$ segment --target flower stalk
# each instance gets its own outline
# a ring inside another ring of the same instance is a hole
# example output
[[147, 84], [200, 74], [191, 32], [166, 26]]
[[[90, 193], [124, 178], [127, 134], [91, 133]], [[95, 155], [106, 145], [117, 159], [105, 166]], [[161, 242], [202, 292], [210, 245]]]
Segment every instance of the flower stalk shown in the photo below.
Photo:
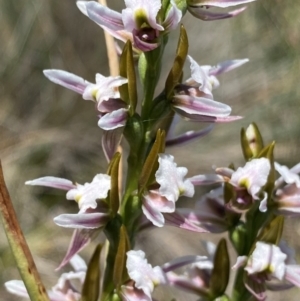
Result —
[[13, 206], [10, 196], [5, 183], [1, 162], [0, 163], [0, 206], [1, 218], [7, 238], [9, 243], [20, 274], [23, 280], [31, 300], [34, 301], [49, 301], [48, 295], [38, 272], [31, 253], [17, 219], [16, 213]]

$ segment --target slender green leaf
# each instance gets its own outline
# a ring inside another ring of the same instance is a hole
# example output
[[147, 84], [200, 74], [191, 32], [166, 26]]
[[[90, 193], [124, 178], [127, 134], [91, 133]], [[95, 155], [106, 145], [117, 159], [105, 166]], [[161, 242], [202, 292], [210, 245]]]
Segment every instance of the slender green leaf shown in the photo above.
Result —
[[110, 208], [114, 217], [117, 213], [119, 208], [119, 201], [120, 203], [119, 196], [119, 167], [121, 156], [122, 155], [118, 152], [117, 152], [112, 159], [110, 165], [108, 174], [111, 176], [111, 188], [109, 192], [109, 200]]
[[142, 169], [141, 174], [138, 185], [140, 194], [145, 188], [146, 188], [149, 183], [149, 181], [154, 173], [156, 172], [158, 161], [158, 155], [164, 148], [163, 143], [164, 145], [164, 141], [165, 133], [159, 129], [157, 132], [156, 138], [149, 154]]
[[282, 216], [276, 216], [263, 228], [258, 236], [256, 241], [261, 241], [272, 244], [278, 245], [281, 239], [283, 230], [284, 222], [284, 217]]
[[[130, 41], [126, 41], [128, 42], [124, 45], [122, 53], [120, 57], [120, 76], [127, 78], [127, 55], [128, 49], [130, 45]], [[125, 84], [121, 86], [120, 85], [119, 90], [121, 99], [129, 105], [130, 105], [129, 93], [128, 88], [128, 84]]]
[[179, 81], [182, 76], [182, 72], [184, 65], [188, 52], [189, 43], [188, 42], [188, 37], [185, 29], [183, 25], [181, 25], [180, 30], [180, 34], [177, 47], [176, 56], [172, 67], [166, 81], [165, 86], [165, 91], [167, 99], [170, 99], [172, 95], [173, 91], [175, 87], [179, 82]]
[[230, 262], [226, 241], [223, 237], [223, 239], [221, 239], [217, 247], [214, 259], [214, 265], [211, 276], [210, 281], [210, 294], [212, 298], [213, 299], [214, 299], [223, 295], [225, 291], [228, 284], [230, 271]]
[[95, 250], [91, 259], [89, 263], [85, 279], [83, 286], [82, 291], [81, 301], [97, 301], [99, 297], [100, 287], [100, 255], [102, 247], [101, 245], [98, 245]]
[[129, 252], [130, 246], [129, 240], [126, 229], [124, 225], [122, 225], [120, 229], [120, 236], [118, 248], [115, 260], [113, 276], [113, 281], [116, 287], [119, 288], [128, 277], [127, 271], [126, 268], [126, 254], [128, 250]]
[[131, 42], [129, 40], [129, 45], [127, 51], [127, 71], [128, 87], [128, 91], [130, 103], [130, 113], [131, 117], [135, 112], [137, 103], [137, 97], [138, 99], [137, 92], [136, 79], [135, 66]]
[[131, 116], [135, 113], [135, 111], [137, 103], [137, 93], [136, 80], [135, 65], [134, 61], [131, 41], [128, 40], [124, 47], [123, 51], [120, 58], [120, 75], [128, 79], [128, 84], [125, 84], [119, 87], [120, 94], [122, 99], [128, 104], [130, 105], [130, 107], [129, 111]]

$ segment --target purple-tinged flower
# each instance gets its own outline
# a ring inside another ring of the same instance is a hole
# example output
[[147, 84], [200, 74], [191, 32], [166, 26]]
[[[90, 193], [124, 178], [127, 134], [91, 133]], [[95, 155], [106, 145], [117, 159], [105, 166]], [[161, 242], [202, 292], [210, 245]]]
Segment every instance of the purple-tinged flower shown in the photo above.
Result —
[[68, 249], [63, 259], [60, 264], [57, 268], [56, 270], [58, 270], [65, 266], [73, 257], [75, 255], [82, 250], [98, 235], [101, 230], [100, 226], [97, 227], [99, 228], [91, 229], [75, 229], [72, 236]]
[[[218, 80], [215, 76], [210, 74], [210, 72], [211, 66], [200, 66], [191, 56], [187, 56], [190, 62], [191, 76], [191, 78], [186, 81], [185, 84], [189, 86], [197, 88], [201, 92], [198, 94], [202, 95], [205, 94], [213, 96], [212, 95], [212, 91], [213, 89], [218, 87], [220, 84]], [[197, 97], [197, 90], [196, 88], [195, 94]]]
[[276, 209], [277, 213], [288, 216], [299, 216], [300, 212], [300, 178], [298, 174], [300, 173], [300, 163], [299, 163], [290, 169], [287, 167], [279, 164], [276, 162], [274, 163], [276, 171], [281, 175], [275, 182], [275, 189], [273, 201], [273, 205]]
[[158, 39], [161, 33], [164, 34], [176, 28], [182, 17], [182, 12], [177, 7], [173, 0], [170, 1], [171, 6], [166, 15], [162, 23], [158, 23], [157, 18], [158, 13], [161, 8], [161, 1], [159, 0], [148, 1], [144, 0], [125, 0], [126, 8], [122, 10], [122, 14], [108, 8], [94, 1], [90, 1], [86, 2], [78, 0], [77, 5], [81, 12], [87, 16], [105, 30], [109, 32], [114, 37], [124, 42], [130, 39], [133, 43], [134, 47], [144, 52], [153, 50], [158, 47], [159, 43]]
[[[57, 283], [52, 289], [47, 292], [50, 300], [53, 301], [79, 301], [81, 297], [81, 289], [85, 278], [87, 267], [85, 263], [79, 255], [75, 255], [70, 261], [74, 271], [62, 274]], [[11, 293], [21, 297], [30, 299], [23, 281], [17, 280], [12, 280], [5, 283], [6, 289]]]
[[187, 179], [185, 177], [188, 171], [186, 167], [177, 167], [177, 165], [174, 161], [174, 157], [166, 154], [159, 154], [159, 167], [155, 174], [156, 182], [161, 186], [156, 190], [151, 190], [146, 193], [143, 198], [142, 210], [145, 215], [155, 226], [162, 227], [164, 224], [164, 217], [162, 213], [171, 212], [175, 212], [175, 204], [180, 196], [192, 197], [194, 194], [194, 185]]
[[164, 273], [161, 267], [157, 266], [153, 267], [148, 263], [145, 257], [145, 253], [142, 251], [132, 251], [134, 250], [127, 252], [127, 258], [126, 265], [128, 273], [130, 278], [135, 281], [135, 287], [143, 291], [145, 295], [151, 299], [151, 295], [153, 291], [155, 286], [159, 284], [166, 284], [166, 278]]
[[253, 200], [260, 200], [261, 193], [263, 194], [263, 198], [260, 203], [260, 211], [265, 212], [267, 209], [267, 198], [268, 196], [266, 192], [262, 191], [267, 182], [271, 167], [269, 160], [265, 158], [258, 159], [254, 159], [246, 163], [245, 167], [240, 167], [235, 171], [229, 168], [216, 168], [216, 174], [199, 175], [189, 178], [194, 185], [206, 185], [216, 183], [228, 182], [232, 185], [236, 193], [236, 199], [231, 201], [231, 203], [226, 205], [233, 210], [237, 210], [237, 211], [249, 209], [253, 202]]
[[48, 176], [25, 182], [26, 185], [41, 186], [51, 187], [66, 190], [68, 190], [66, 197], [69, 200], [75, 200], [78, 204], [80, 210], [79, 214], [85, 213], [89, 209], [95, 209], [97, 206], [97, 200], [106, 198], [110, 189], [110, 176], [103, 174], [97, 174], [93, 179], [91, 183], [86, 183], [83, 185], [77, 183], [75, 184], [68, 180], [60, 178]]
[[173, 107], [177, 113], [184, 117], [188, 118], [194, 121], [207, 122], [229, 122], [243, 118], [239, 116], [229, 116], [231, 112], [231, 107], [225, 104], [218, 102], [213, 99], [212, 90], [219, 86], [219, 82], [215, 76], [222, 73], [227, 72], [235, 68], [240, 66], [248, 61], [248, 59], [227, 61], [216, 66], [217, 67], [207, 66], [200, 66], [189, 55], [191, 73], [191, 77], [183, 84], [181, 84], [176, 87], [176, 91], [172, 101]]
[[[251, 161], [246, 163], [245, 167], [240, 167], [232, 174], [231, 178], [230, 183], [237, 188], [246, 188], [248, 192], [254, 200], [260, 200], [259, 194], [262, 188], [266, 185], [267, 181], [271, 168], [270, 161], [266, 158], [261, 158], [259, 159], [254, 159]], [[265, 212], [267, 209], [266, 203], [267, 201], [267, 195], [264, 191], [264, 197], [260, 204], [260, 211]], [[243, 203], [243, 199], [239, 199], [238, 202]]]
[[176, 135], [175, 132], [176, 125], [177, 125], [180, 119], [179, 115], [175, 113], [166, 138], [166, 146], [177, 146], [185, 144], [193, 141], [206, 135], [211, 132], [214, 127], [214, 123], [201, 130], [195, 131], [194, 130], [188, 131], [182, 134]]
[[[238, 258], [237, 263], [232, 267], [235, 269], [245, 265], [244, 269], [247, 273], [247, 277], [245, 279], [245, 287], [259, 300], [265, 300], [266, 296], [265, 291], [268, 286], [273, 289], [280, 288], [282, 289], [291, 287], [289, 284], [280, 285], [272, 284], [272, 279], [276, 279], [282, 282], [287, 281], [296, 286], [300, 287], [300, 266], [295, 264], [294, 261], [287, 255], [291, 255], [291, 252], [285, 253], [286, 247], [278, 246], [259, 241], [258, 241], [254, 250], [250, 257], [243, 256]], [[269, 280], [271, 284], [268, 284]], [[292, 262], [292, 264], [288, 263]]]
[[97, 174], [93, 179], [91, 183], [79, 184], [74, 184], [70, 181], [65, 179], [53, 177], [45, 177], [25, 182], [27, 183], [24, 184], [51, 187], [68, 191], [66, 197], [69, 200], [75, 200], [78, 204], [80, 211], [76, 214], [62, 214], [54, 218], [54, 222], [58, 225], [67, 228], [71, 228], [75, 229], [67, 252], [62, 262], [59, 267], [60, 268], [67, 264], [72, 257], [86, 246], [90, 241], [107, 223], [110, 219], [110, 213], [107, 204], [102, 200], [106, 198], [111, 185], [110, 176], [103, 174]]
[[194, 195], [194, 187], [189, 179], [184, 179], [188, 171], [186, 167], [177, 167], [177, 165], [174, 161], [174, 157], [172, 155], [164, 154], [159, 154], [158, 163], [159, 161], [159, 167], [155, 175], [157, 183], [160, 185], [159, 192], [162, 196], [166, 197], [169, 201], [176, 202], [180, 196], [184, 196], [191, 197]]
[[208, 297], [209, 293], [210, 280], [213, 267], [213, 260], [216, 249], [216, 247], [213, 243], [207, 242], [205, 245], [208, 255], [206, 259], [193, 263], [187, 267], [186, 271], [183, 275], [179, 275], [173, 272], [167, 274], [168, 284], [182, 290], [186, 291], [190, 293], [196, 293], [199, 297], [199, 295], [203, 297]]
[[151, 296], [146, 295], [142, 289], [138, 289], [134, 286], [134, 282], [132, 281], [129, 282], [122, 286], [121, 287], [120, 293], [123, 301], [151, 301], [153, 300]]
[[126, 123], [128, 115], [127, 104], [120, 99], [120, 94], [118, 90], [118, 87], [128, 82], [127, 79], [120, 76], [112, 77], [113, 76], [106, 77], [100, 74], [96, 74], [96, 84], [91, 83], [76, 75], [62, 70], [50, 69], [52, 70], [44, 70], [44, 75], [51, 81], [62, 86], [82, 95], [83, 99], [93, 101], [96, 103], [96, 107], [100, 114], [99, 115], [100, 119], [98, 123], [99, 127], [105, 130], [113, 130], [120, 127], [123, 127]]
[[278, 163], [276, 162], [274, 163], [275, 169], [280, 175], [280, 177], [276, 180], [275, 185], [275, 187], [279, 187], [280, 186], [284, 183], [289, 184], [295, 184], [296, 188], [300, 188], [300, 177], [298, 174], [300, 171], [300, 163], [299, 163], [292, 168], [290, 170], [287, 166], [281, 165]]
[[236, 16], [242, 12], [247, 8], [243, 7], [239, 9], [225, 13], [214, 12], [208, 11], [209, 8], [214, 7], [226, 8], [229, 7], [244, 4], [255, 1], [256, 0], [188, 0], [187, 3], [189, 12], [195, 17], [205, 21], [210, 21], [223, 19], [230, 18]]
[[290, 184], [285, 186], [281, 189], [277, 189], [275, 193], [274, 202], [277, 212], [282, 215], [296, 217], [294, 216], [299, 216], [300, 212], [300, 188], [295, 185], [297, 184]]
[[105, 156], [108, 162], [112, 159], [117, 150], [118, 146], [120, 143], [122, 139], [122, 137], [123, 129], [119, 128], [111, 131], [103, 131], [102, 138], [102, 148]]
[[127, 253], [127, 258], [126, 265], [129, 277], [135, 282], [130, 281], [121, 288], [121, 292], [123, 300], [130, 301], [136, 301], [140, 300], [151, 301], [152, 297], [151, 295], [155, 287], [159, 285], [168, 285], [168, 274], [174, 270], [184, 266], [190, 264], [207, 260], [207, 256], [185, 256], [177, 258], [161, 266], [157, 266], [153, 267], [148, 262], [143, 251], [140, 250], [136, 251], [132, 250]]
[[81, 94], [84, 100], [90, 100], [96, 102], [100, 106], [102, 101], [106, 101], [112, 98], [119, 98], [120, 96], [117, 88], [123, 84], [127, 83], [127, 79], [120, 76], [112, 77], [113, 76], [106, 77], [100, 74], [96, 74], [96, 83], [94, 84], [89, 82], [78, 76], [68, 72], [61, 70], [51, 69], [49, 70], [44, 70], [43, 72], [46, 77], [51, 81], [62, 86], [80, 94]]
[[213, 190], [206, 194], [197, 201], [194, 209], [192, 210], [188, 208], [177, 208], [175, 212], [170, 214], [164, 214], [166, 225], [174, 226], [182, 228], [190, 231], [201, 232], [198, 230], [202, 229], [201, 233], [202, 232], [221, 233], [227, 231], [231, 225], [227, 215], [229, 214], [232, 218], [234, 217], [239, 217], [240, 215], [227, 206], [224, 205], [223, 191], [223, 187], [220, 187], [214, 190]]

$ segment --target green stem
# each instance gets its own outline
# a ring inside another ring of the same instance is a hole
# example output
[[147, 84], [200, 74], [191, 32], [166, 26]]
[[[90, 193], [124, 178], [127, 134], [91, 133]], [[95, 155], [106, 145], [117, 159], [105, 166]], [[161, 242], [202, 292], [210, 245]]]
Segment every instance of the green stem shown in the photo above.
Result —
[[244, 284], [244, 279], [243, 275], [244, 273], [244, 269], [242, 268], [240, 268], [237, 273], [236, 275], [234, 287], [232, 296], [231, 300], [234, 301], [246, 301], [251, 300], [252, 296], [250, 292], [247, 289]]
[[116, 217], [107, 224], [104, 230], [104, 232], [109, 243], [107, 256], [106, 259], [106, 265], [104, 275], [102, 292], [101, 301], [107, 301], [111, 300], [114, 292], [113, 274], [116, 254], [117, 254], [118, 247], [120, 234], [120, 228], [122, 224], [122, 220], [120, 215], [116, 215]]
[[36, 267], [32, 256], [25, 239], [19, 224], [17, 220], [16, 214], [14, 209], [7, 189], [5, 183], [2, 170], [1, 161], [0, 164], [0, 207], [1, 217], [8, 240], [13, 254], [19, 270], [21, 276], [31, 300], [32, 301], [49, 301], [49, 299], [46, 291]]
[[161, 37], [161, 42], [159, 47], [152, 51], [148, 52], [142, 54], [139, 61], [139, 71], [141, 79], [144, 89], [144, 96], [142, 104], [142, 110], [141, 114], [142, 120], [147, 121], [149, 118], [149, 114], [151, 110], [152, 105], [155, 91], [160, 75], [161, 71], [161, 65], [162, 57], [167, 40], [167, 36]]

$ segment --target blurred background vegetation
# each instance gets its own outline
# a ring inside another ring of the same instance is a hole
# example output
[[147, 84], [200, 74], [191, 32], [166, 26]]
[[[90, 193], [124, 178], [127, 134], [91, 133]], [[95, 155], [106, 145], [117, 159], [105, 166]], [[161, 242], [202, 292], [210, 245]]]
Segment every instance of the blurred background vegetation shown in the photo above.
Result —
[[[95, 174], [106, 170], [106, 163], [101, 148], [101, 131], [97, 126], [97, 119], [93, 104], [82, 100], [79, 95], [49, 82], [42, 74], [42, 70], [53, 68], [67, 70], [93, 82], [95, 73], [109, 74], [104, 38], [101, 28], [82, 15], [76, 6], [74, 0], [0, 0], [0, 93], [1, 99], [0, 122], [0, 152], [7, 184], [21, 224], [47, 287], [51, 287], [56, 281], [57, 275], [54, 271], [66, 251], [71, 234], [70, 230], [57, 227], [52, 221], [53, 217], [64, 212], [77, 212], [76, 204], [65, 201], [65, 193], [54, 189], [24, 187], [24, 181], [46, 175], [62, 177], [81, 183], [90, 181]], [[210, 171], [212, 165], [223, 166], [231, 162], [242, 164], [243, 160], [239, 145], [239, 130], [254, 120], [259, 125], [266, 142], [276, 141], [276, 160], [290, 166], [300, 161], [300, 120], [299, 116], [300, 80], [300, 2], [292, 0], [260, 0], [249, 5], [245, 13], [233, 19], [213, 22], [200, 21], [187, 14], [183, 20], [190, 39], [190, 54], [201, 64], [214, 64], [228, 59], [249, 58], [251, 63], [220, 77], [221, 86], [214, 94], [216, 100], [227, 103], [233, 107], [233, 114], [245, 116], [244, 120], [229, 124], [217, 125], [213, 132], [199, 141], [183, 147], [173, 148], [167, 151], [174, 154], [179, 165], [189, 167], [189, 175]], [[202, 251], [200, 243], [201, 235], [196, 239], [194, 235], [172, 229], [163, 229], [158, 236], [156, 230], [141, 234], [139, 241], [147, 251], [152, 264], [159, 264], [175, 255], [198, 254]], [[0, 300], [19, 300], [5, 292], [2, 284], [6, 281], [19, 278], [4, 233], [0, 230]], [[299, 218], [287, 221], [285, 237], [293, 247], [299, 248]], [[161, 86], [171, 65], [177, 41], [178, 31], [172, 33], [165, 55]], [[122, 0], [108, 1], [110, 7], [120, 10], [124, 5]], [[179, 131], [189, 128], [198, 128], [203, 125], [181, 122]], [[298, 301], [296, 288], [285, 299]], [[184, 240], [189, 251], [183, 251], [180, 246]], [[271, 300], [284, 300], [280, 293]], [[82, 253], [88, 259], [89, 249]], [[173, 243], [172, 252], [166, 249]]]

